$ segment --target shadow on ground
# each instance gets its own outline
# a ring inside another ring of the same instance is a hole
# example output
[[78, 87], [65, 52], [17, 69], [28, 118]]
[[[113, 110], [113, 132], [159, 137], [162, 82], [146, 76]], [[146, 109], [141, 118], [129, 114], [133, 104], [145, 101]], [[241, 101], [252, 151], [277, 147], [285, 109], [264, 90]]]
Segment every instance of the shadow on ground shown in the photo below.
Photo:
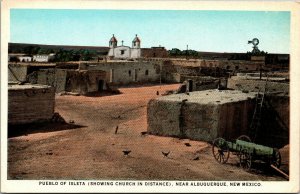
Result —
[[99, 97], [110, 96], [122, 94], [120, 91], [112, 91], [114, 92], [107, 91], [104, 91], [100, 92], [90, 92], [84, 95], [87, 97]]
[[67, 123], [61, 123], [47, 122], [43, 122], [41, 123], [37, 123], [14, 125], [8, 125], [8, 138], [21, 136], [30, 134], [39, 133], [43, 133], [59, 131], [66, 130], [76, 129], [78, 128], [87, 127], [85, 126]]

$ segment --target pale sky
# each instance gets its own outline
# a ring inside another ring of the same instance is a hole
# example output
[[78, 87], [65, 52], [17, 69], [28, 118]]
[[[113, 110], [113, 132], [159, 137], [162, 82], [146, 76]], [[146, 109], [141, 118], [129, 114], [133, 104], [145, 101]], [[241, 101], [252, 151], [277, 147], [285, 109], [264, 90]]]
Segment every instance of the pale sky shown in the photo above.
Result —
[[186, 45], [191, 49], [199, 51], [220, 52], [246, 52], [252, 50], [252, 46], [246, 43], [254, 38], [259, 38], [259, 49], [271, 53], [289, 53], [290, 31], [290, 12], [262, 11], [223, 11], [171, 10], [87, 10], [39, 9], [12, 9], [10, 13], [10, 42], [19, 43], [31, 43], [40, 44], [63, 45], [100, 46], [107, 46], [113, 33], [118, 40], [118, 46], [124, 39], [124, 45], [130, 46], [136, 33], [141, 40], [141, 46], [145, 48], [162, 45], [167, 49], [178, 48], [182, 50], [186, 50]]

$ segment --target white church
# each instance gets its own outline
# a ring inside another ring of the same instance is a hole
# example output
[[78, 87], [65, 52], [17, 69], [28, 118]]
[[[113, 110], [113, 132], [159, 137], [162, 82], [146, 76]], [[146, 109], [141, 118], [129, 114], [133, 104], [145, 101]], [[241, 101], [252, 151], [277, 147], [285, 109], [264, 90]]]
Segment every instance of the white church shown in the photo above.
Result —
[[123, 40], [121, 46], [117, 46], [118, 41], [117, 40], [113, 34], [113, 36], [109, 42], [109, 46], [110, 48], [108, 53], [108, 57], [116, 59], [133, 59], [140, 58], [141, 56], [141, 42], [138, 36], [136, 35], [132, 42], [132, 47], [126, 46], [123, 45]]

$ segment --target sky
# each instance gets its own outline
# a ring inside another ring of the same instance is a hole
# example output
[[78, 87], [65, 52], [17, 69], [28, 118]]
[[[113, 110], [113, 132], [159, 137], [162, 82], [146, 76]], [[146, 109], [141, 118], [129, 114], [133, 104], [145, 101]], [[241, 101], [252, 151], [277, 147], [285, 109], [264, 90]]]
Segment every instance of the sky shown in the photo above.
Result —
[[187, 48], [199, 51], [218, 52], [246, 52], [252, 50], [252, 45], [248, 44], [248, 40], [255, 38], [259, 38], [259, 43], [258, 48], [269, 53], [289, 53], [290, 37], [290, 12], [264, 11], [214, 11], [192, 10], [87, 10], [39, 9], [10, 9], [10, 42], [17, 43], [33, 43], [38, 44], [61, 45], [102, 46], [107, 46], [110, 39], [113, 33], [118, 41], [118, 45], [121, 45], [122, 39], [127, 47], [131, 45], [136, 33], [141, 40], [141, 47], [146, 48], [160, 45], [165, 47], [169, 50], [173, 48], [177, 48], [183, 50]]

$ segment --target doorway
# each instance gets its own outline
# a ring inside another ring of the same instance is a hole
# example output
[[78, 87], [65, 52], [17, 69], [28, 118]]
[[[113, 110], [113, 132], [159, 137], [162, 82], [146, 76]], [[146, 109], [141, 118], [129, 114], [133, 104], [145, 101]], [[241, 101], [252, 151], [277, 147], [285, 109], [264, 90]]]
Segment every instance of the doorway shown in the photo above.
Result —
[[98, 83], [98, 91], [100, 92], [104, 91], [104, 80], [99, 80]]
[[191, 92], [193, 91], [193, 81], [192, 80], [188, 80], [188, 91]]
[[137, 81], [138, 73], [136, 68], [134, 71], [134, 81]]

